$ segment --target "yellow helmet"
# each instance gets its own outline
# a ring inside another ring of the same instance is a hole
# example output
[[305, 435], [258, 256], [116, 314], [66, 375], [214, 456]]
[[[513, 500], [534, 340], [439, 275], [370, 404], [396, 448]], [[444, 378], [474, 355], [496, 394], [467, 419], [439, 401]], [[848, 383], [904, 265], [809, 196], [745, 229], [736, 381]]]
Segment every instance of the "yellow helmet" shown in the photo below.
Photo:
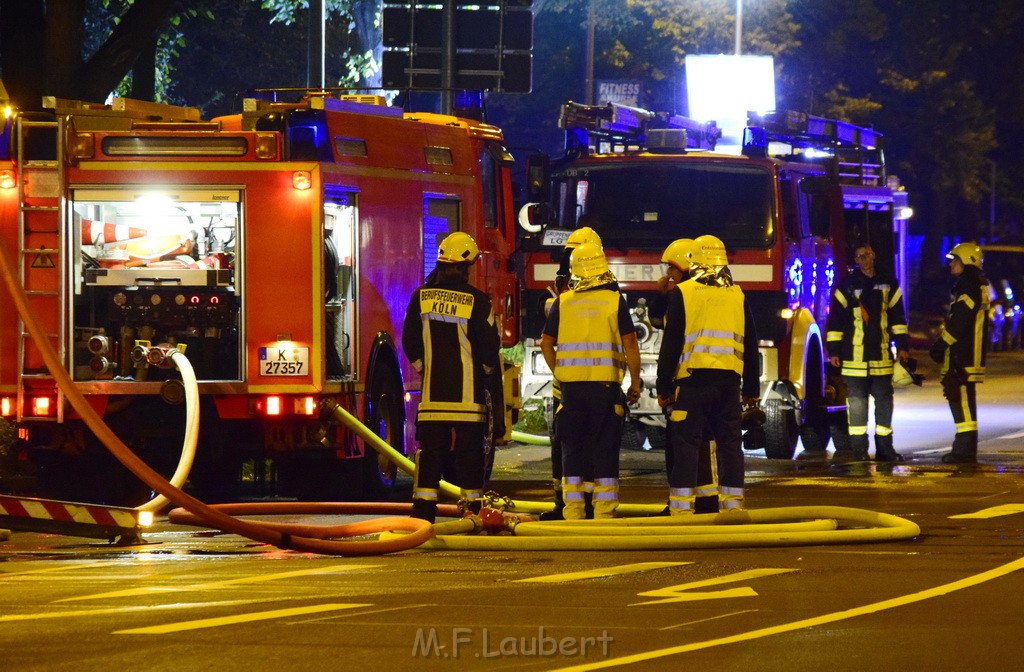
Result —
[[469, 234], [462, 232], [455, 232], [448, 235], [439, 245], [437, 261], [451, 263], [467, 262], [472, 263], [477, 259], [480, 253], [476, 242]]
[[694, 251], [693, 258], [694, 262], [700, 265], [708, 267], [720, 267], [728, 265], [728, 260], [725, 246], [723, 242], [715, 236], [709, 235], [702, 235], [694, 240]]
[[667, 246], [661, 258], [662, 264], [670, 264], [685, 274], [688, 273], [694, 257], [694, 240], [686, 238], [682, 238], [674, 241]]
[[946, 256], [949, 261], [956, 257], [965, 265], [970, 265], [981, 268], [983, 263], [983, 254], [979, 245], [974, 242], [963, 242], [953, 247]]
[[602, 243], [600, 236], [591, 227], [585, 226], [573, 231], [567, 238], [564, 245], [565, 248], [574, 249], [585, 243], [593, 243], [601, 247]]
[[571, 274], [583, 279], [596, 277], [608, 272], [609, 268], [605, 255], [600, 245], [592, 242], [582, 243], [572, 251], [570, 259], [570, 270]]

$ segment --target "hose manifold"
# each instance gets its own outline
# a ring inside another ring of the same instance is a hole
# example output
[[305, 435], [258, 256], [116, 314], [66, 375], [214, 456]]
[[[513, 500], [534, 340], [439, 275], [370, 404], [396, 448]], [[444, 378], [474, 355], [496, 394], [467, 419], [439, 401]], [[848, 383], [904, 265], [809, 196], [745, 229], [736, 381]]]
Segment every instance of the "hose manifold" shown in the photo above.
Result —
[[131, 352], [131, 359], [138, 366], [155, 366], [168, 369], [175, 368], [172, 355], [177, 352], [184, 353], [186, 344], [178, 344], [162, 343], [154, 346], [148, 341], [138, 340]]

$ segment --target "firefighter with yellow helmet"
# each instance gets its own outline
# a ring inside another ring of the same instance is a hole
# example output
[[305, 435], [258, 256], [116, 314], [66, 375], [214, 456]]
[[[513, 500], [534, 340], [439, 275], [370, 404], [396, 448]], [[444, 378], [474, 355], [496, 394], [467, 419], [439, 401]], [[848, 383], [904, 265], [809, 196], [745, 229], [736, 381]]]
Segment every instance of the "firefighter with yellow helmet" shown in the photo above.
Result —
[[977, 461], [978, 432], [976, 385], [984, 381], [987, 344], [989, 340], [989, 281], [982, 272], [983, 259], [980, 247], [975, 242], [961, 242], [946, 255], [950, 272], [956, 281], [952, 290], [951, 301], [941, 333], [930, 349], [930, 357], [940, 365], [941, 383], [955, 423], [955, 435], [951, 452], [942, 456], [943, 463], [973, 463]]
[[[552, 381], [552, 410], [549, 425], [549, 436], [551, 444], [551, 465], [555, 504], [553, 510], [540, 514], [541, 520], [563, 520], [564, 499], [562, 488], [562, 452], [561, 439], [558, 433], [558, 412], [561, 402], [561, 394], [560, 383], [553, 376]], [[555, 299], [568, 288], [570, 277], [570, 260], [573, 250], [585, 243], [595, 244], [600, 247], [603, 243], [596, 231], [588, 226], [583, 226], [571, 232], [564, 243], [562, 260], [553, 287], [548, 288], [551, 295], [545, 305], [545, 314], [549, 314]], [[588, 505], [588, 509], [592, 516], [592, 505]]]
[[[679, 284], [689, 279], [695, 253], [694, 240], [687, 238], [673, 240], [665, 249], [661, 257], [662, 275], [657, 281], [659, 293], [652, 302], [649, 316], [652, 326], [664, 329], [664, 319], [669, 296], [676, 291]], [[718, 511], [718, 492], [717, 477], [712, 465], [715, 458], [715, 445], [713, 441], [702, 441], [699, 457], [697, 496], [695, 509], [697, 513], [711, 513]], [[668, 447], [665, 451], [666, 474], [671, 474], [674, 463], [674, 452]], [[663, 400], [663, 410], [666, 416], [671, 415], [672, 404], [667, 400]], [[666, 432], [667, 445], [671, 440], [671, 425], [667, 424]], [[669, 514], [671, 507], [667, 507], [664, 513]]]
[[[580, 243], [570, 255], [571, 289], [559, 295], [550, 309], [541, 339], [541, 348], [547, 363], [561, 387], [562, 401], [558, 414], [558, 431], [562, 444], [562, 485], [565, 504], [563, 514], [565, 519], [585, 518], [585, 494], [592, 493], [594, 518], [612, 518], [618, 506], [619, 449], [627, 403], [634, 403], [640, 396], [640, 351], [633, 323], [615, 277], [610, 271], [603, 251], [598, 244]], [[624, 399], [621, 386], [627, 368], [630, 375], [630, 387]]]
[[694, 514], [697, 495], [699, 453], [702, 439], [707, 436], [716, 440], [720, 507], [725, 510], [742, 508], [744, 499], [744, 473], [741, 420], [742, 406], [755, 404], [758, 396], [759, 361], [756, 335], [743, 291], [733, 283], [724, 244], [717, 237], [706, 235], [695, 239], [691, 280], [679, 284], [676, 291], [670, 294], [662, 343], [658, 361], [657, 390], [660, 403], [673, 405], [670, 415], [670, 449], [675, 454], [669, 480], [670, 492], [669, 503], [670, 515]]
[[440, 242], [436, 268], [413, 294], [408, 306], [403, 327], [402, 344], [405, 354], [422, 377], [421, 394], [417, 419], [417, 437], [421, 445], [416, 457], [413, 491], [413, 517], [434, 522], [437, 507], [439, 486], [445, 455], [454, 449], [457, 476], [463, 498], [470, 501], [470, 509], [478, 511], [483, 498], [486, 419], [485, 392], [492, 376], [500, 375], [499, 337], [489, 295], [469, 284], [469, 267], [478, 259], [480, 252], [475, 240], [465, 232], [454, 232]]

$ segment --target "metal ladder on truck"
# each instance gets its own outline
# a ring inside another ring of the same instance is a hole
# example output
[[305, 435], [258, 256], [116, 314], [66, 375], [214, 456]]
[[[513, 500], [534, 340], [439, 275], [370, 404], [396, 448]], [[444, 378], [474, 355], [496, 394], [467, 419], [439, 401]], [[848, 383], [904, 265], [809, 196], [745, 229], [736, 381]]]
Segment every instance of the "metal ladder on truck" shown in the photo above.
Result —
[[[66, 361], [67, 347], [64, 301], [66, 293], [63, 222], [63, 177], [61, 168], [64, 131], [60, 123], [53, 120], [39, 120], [20, 117], [16, 123], [18, 211], [18, 257], [19, 281], [26, 295], [29, 307], [43, 329], [62, 362]], [[17, 353], [17, 422], [64, 420], [64, 394], [43, 362], [39, 346], [33, 342], [19, 314]], [[56, 395], [55, 409], [34, 408], [26, 414], [26, 406], [38, 398], [52, 398]]]

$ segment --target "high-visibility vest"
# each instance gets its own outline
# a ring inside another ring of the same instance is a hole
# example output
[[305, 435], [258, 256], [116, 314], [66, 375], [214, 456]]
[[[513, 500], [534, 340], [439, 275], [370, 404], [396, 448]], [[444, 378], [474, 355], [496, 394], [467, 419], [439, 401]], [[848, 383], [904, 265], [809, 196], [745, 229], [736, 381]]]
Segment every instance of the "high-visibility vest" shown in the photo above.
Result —
[[742, 376], [743, 368], [745, 317], [744, 312], [744, 295], [739, 286], [720, 287], [702, 284], [691, 280], [676, 286], [682, 294], [685, 313], [685, 326], [684, 341], [676, 376], [676, 380], [688, 376], [690, 371], [697, 369], [731, 370]]
[[559, 314], [555, 376], [560, 382], [622, 382], [626, 368], [625, 354], [618, 326], [619, 307], [621, 298], [618, 291], [606, 289], [597, 289], [582, 292], [568, 291], [558, 296]]
[[459, 288], [445, 286], [441, 287], [422, 287], [418, 290], [424, 349], [424, 362], [417, 367], [423, 376], [418, 414], [418, 421], [453, 422], [482, 422], [486, 419], [484, 406], [481, 402], [475, 374], [478, 353], [474, 353], [470, 338], [471, 322], [476, 301], [487, 300], [486, 296], [470, 287]]

